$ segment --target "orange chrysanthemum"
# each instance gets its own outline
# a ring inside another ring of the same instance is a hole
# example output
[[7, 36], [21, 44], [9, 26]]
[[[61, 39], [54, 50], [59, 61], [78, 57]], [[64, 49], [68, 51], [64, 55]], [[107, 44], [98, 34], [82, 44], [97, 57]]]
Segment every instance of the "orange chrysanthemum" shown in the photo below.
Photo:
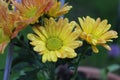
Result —
[[21, 3], [16, 2], [18, 1], [12, 0], [13, 6], [17, 7], [16, 8], [20, 13], [24, 21], [25, 20], [29, 25], [29, 23], [33, 23], [37, 22], [39, 17], [43, 15], [45, 12], [49, 10], [49, 9], [52, 5], [54, 1], [55, 0], [22, 0]]
[[51, 8], [48, 10], [47, 15], [53, 17], [58, 17], [64, 14], [68, 13], [68, 12], [72, 7], [73, 6], [69, 6], [66, 4], [63, 6], [61, 6], [61, 2], [59, 0], [59, 2], [56, 0], [55, 1]]
[[6, 46], [12, 38], [14, 38], [20, 30], [24, 28], [24, 24], [18, 24], [20, 21], [21, 20], [17, 12], [10, 11], [8, 8], [8, 3], [4, 2], [6, 1], [0, 0], [0, 14], [1, 12], [0, 17], [0, 53], [4, 53], [3, 52]]
[[117, 32], [112, 30], [108, 31], [110, 29], [111, 25], [106, 23], [109, 21], [105, 20], [101, 21], [100, 18], [97, 18], [97, 20], [95, 20], [92, 18], [88, 16], [87, 17], [82, 19], [80, 17], [79, 20], [81, 26], [80, 27], [81, 32], [80, 35], [80, 39], [81, 37], [84, 41], [85, 40], [91, 45], [94, 52], [97, 53], [99, 52], [96, 46], [99, 45], [103, 46], [104, 47], [108, 50], [110, 50], [112, 49], [108, 46], [110, 45], [105, 44], [108, 42], [113, 40], [110, 39], [115, 38], [119, 37], [117, 36]]

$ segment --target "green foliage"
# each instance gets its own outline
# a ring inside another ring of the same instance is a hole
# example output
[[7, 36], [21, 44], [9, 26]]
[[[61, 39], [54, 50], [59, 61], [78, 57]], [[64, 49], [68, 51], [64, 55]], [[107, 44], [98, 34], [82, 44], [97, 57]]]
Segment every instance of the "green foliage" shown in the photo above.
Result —
[[[38, 80], [37, 77], [37, 73], [39, 70], [37, 68], [36, 70], [25, 72], [24, 75], [19, 75], [21, 76], [17, 79], [15, 80]], [[28, 78], [28, 76], [29, 76], [29, 77]]]

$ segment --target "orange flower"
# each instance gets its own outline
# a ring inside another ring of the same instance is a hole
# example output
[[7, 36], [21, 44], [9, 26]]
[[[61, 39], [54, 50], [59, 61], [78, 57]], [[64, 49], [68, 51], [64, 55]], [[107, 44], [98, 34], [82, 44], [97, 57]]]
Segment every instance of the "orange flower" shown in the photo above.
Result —
[[0, 17], [0, 54], [2, 51], [2, 54], [5, 48], [12, 38], [16, 37], [17, 33], [22, 29], [24, 28], [24, 24], [21, 23], [20, 25], [19, 23], [21, 20], [18, 13], [16, 12], [10, 11], [8, 8], [8, 3], [4, 2], [6, 1], [0, 0], [0, 14], [1, 12]]
[[15, 1], [12, 0], [13, 6], [15, 6], [18, 12], [19, 11], [20, 12], [22, 19], [26, 21], [28, 24], [37, 22], [39, 17], [43, 15], [45, 12], [49, 10], [49, 9], [52, 5], [54, 0], [22, 0], [21, 3], [19, 3]]

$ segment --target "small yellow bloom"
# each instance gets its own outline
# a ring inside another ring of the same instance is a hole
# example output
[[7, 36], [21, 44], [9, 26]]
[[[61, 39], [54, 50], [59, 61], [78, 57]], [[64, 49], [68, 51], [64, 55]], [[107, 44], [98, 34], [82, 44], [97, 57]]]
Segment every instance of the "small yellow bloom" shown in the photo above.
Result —
[[8, 5], [8, 3], [2, 0], [0, 0], [0, 53], [3, 53], [5, 48], [12, 38], [14, 38], [20, 30], [24, 28], [23, 24], [18, 24], [21, 20], [19, 17], [18, 13], [16, 12], [10, 11], [8, 8], [9, 3]]
[[110, 50], [112, 49], [108, 46], [110, 45], [105, 44], [108, 42], [113, 40], [110, 39], [114, 38], [117, 38], [118, 36], [117, 37], [117, 32], [112, 30], [109, 30], [111, 26], [111, 25], [106, 23], [108, 22], [106, 19], [102, 21], [101, 22], [100, 18], [97, 18], [97, 20], [95, 20], [92, 18], [88, 16], [86, 18], [82, 18], [84, 19], [79, 18], [80, 26], [80, 31], [81, 29], [80, 35], [80, 39], [81, 37], [84, 41], [85, 40], [91, 45], [94, 52], [97, 53], [99, 52], [96, 46], [99, 45], [103, 46], [104, 47], [108, 50]]
[[34, 46], [34, 51], [36, 51], [40, 54], [42, 55], [42, 62], [51, 61], [55, 62], [59, 59], [57, 58], [72, 58], [76, 57], [77, 54], [76, 53], [74, 50], [76, 48], [82, 45], [82, 42], [76, 39], [79, 37], [80, 30], [75, 27], [76, 25], [77, 24], [73, 21], [69, 23], [68, 19], [64, 19], [60, 18], [57, 23], [53, 18], [49, 18], [51, 19], [46, 19], [45, 22], [45, 26], [39, 26], [33, 27], [33, 29], [36, 34], [29, 33], [27, 36], [29, 40], [31, 40], [30, 44]]
[[43, 15], [46, 11], [48, 11], [51, 6], [52, 6], [53, 2], [53, 0], [22, 0], [21, 3], [16, 2], [16, 0], [12, 0], [13, 6], [15, 6], [17, 10], [18, 11], [19, 11], [24, 21], [25, 20], [29, 25], [29, 23], [33, 23], [37, 22], [39, 17]]
[[72, 7], [73, 6], [69, 6], [66, 4], [63, 6], [61, 6], [61, 2], [59, 0], [59, 2], [56, 0], [55, 1], [52, 7], [48, 10], [47, 15], [51, 16], [52, 17], [58, 17], [64, 14], [68, 13], [68, 12]]

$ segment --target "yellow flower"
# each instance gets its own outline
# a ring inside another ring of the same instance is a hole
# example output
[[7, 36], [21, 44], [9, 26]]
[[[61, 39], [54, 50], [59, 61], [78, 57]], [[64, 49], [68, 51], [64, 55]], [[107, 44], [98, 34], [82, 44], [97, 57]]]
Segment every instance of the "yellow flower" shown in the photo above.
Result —
[[48, 10], [47, 15], [53, 17], [58, 17], [64, 14], [68, 13], [68, 12], [72, 7], [73, 6], [69, 6], [66, 4], [63, 6], [61, 6], [61, 2], [59, 0], [59, 2], [56, 0], [55, 1], [51, 8]]
[[14, 38], [20, 30], [24, 28], [23, 24], [18, 24], [18, 23], [21, 19], [20, 20], [19, 16], [17, 12], [10, 11], [8, 8], [9, 3], [8, 5], [8, 3], [2, 0], [0, 0], [0, 53], [3, 53], [5, 48], [12, 38]]
[[51, 6], [52, 6], [53, 2], [53, 0], [22, 0], [22, 2], [20, 3], [16, 2], [16, 0], [12, 0], [13, 6], [17, 7], [16, 8], [20, 13], [24, 21], [25, 20], [28, 24], [37, 22], [39, 17], [43, 15], [46, 11], [48, 11]]
[[76, 39], [79, 37], [79, 29], [78, 29], [74, 26], [77, 24], [73, 21], [69, 23], [68, 20], [69, 19], [62, 19], [62, 18], [57, 21], [59, 22], [57, 22], [52, 18], [49, 19], [46, 19], [45, 22], [45, 26], [39, 26], [33, 27], [33, 29], [36, 34], [29, 33], [27, 36], [29, 40], [31, 40], [30, 44], [34, 46], [34, 51], [36, 51], [40, 54], [42, 55], [42, 62], [51, 61], [56, 62], [58, 58], [72, 58], [76, 57], [77, 54], [76, 53], [74, 50], [76, 48], [82, 45], [82, 42]]
[[80, 38], [82, 38], [82, 39], [87, 41], [92, 47], [93, 51], [96, 53], [100, 52], [99, 51], [96, 46], [99, 45], [103, 46], [104, 47], [108, 50], [111, 50], [111, 48], [109, 47], [110, 46], [105, 43], [110, 42], [113, 41], [110, 39], [115, 38], [119, 37], [117, 36], [117, 32], [112, 30], [109, 30], [111, 26], [111, 25], [106, 23], [108, 22], [106, 19], [102, 21], [101, 22], [100, 18], [97, 18], [97, 20], [95, 20], [92, 18], [88, 16], [87, 17], [82, 19], [80, 17], [79, 20], [81, 26], [80, 27], [81, 32], [80, 33]]

